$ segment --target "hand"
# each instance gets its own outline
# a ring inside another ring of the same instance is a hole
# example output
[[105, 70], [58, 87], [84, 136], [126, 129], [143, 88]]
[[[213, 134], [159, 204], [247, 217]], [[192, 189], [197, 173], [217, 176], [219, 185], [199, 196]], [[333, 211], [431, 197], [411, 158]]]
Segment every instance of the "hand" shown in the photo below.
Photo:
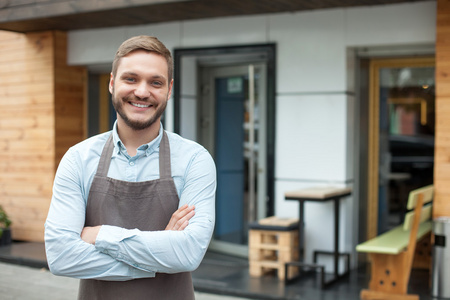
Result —
[[189, 220], [195, 215], [195, 206], [190, 206], [190, 207], [186, 204], [185, 204], [172, 214], [172, 216], [168, 224], [165, 229], [166, 230], [170, 230], [181, 231], [185, 229], [188, 225], [189, 224]]
[[95, 245], [95, 242], [101, 226], [96, 226], [94, 227], [84, 227], [81, 233], [81, 239], [86, 242], [90, 244]]

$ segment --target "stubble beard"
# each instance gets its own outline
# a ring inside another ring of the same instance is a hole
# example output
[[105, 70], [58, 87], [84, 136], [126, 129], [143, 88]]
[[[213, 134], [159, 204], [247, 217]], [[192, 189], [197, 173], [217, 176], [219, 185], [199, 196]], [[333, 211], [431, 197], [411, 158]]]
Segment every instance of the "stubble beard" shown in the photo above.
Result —
[[144, 121], [133, 120], [128, 117], [123, 108], [124, 104], [125, 103], [129, 102], [130, 98], [116, 99], [115, 95], [112, 95], [112, 102], [113, 106], [118, 114], [127, 126], [136, 131], [143, 130], [148, 128], [158, 121], [159, 123], [160, 118], [164, 112], [167, 105], [167, 101], [162, 101], [157, 108], [154, 114], [148, 120]]

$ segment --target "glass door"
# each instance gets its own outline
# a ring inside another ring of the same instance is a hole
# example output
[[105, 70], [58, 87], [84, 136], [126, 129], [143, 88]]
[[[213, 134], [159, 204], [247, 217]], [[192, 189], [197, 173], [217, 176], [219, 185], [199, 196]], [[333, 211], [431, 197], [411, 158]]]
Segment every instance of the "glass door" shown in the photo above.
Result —
[[248, 256], [248, 223], [266, 216], [267, 183], [266, 152], [265, 67], [262, 63], [258, 65], [241, 65], [230, 67], [209, 67], [202, 70], [203, 81], [202, 86], [203, 95], [200, 107], [199, 134], [202, 143], [213, 155], [216, 163], [218, 178], [218, 183], [216, 201], [216, 225], [213, 239], [210, 249], [245, 257]]
[[372, 236], [382, 233], [402, 223], [409, 191], [433, 183], [435, 110], [434, 58], [411, 58], [409, 59], [395, 59], [375, 60], [371, 61], [371, 79], [369, 155], [369, 227], [369, 231]]

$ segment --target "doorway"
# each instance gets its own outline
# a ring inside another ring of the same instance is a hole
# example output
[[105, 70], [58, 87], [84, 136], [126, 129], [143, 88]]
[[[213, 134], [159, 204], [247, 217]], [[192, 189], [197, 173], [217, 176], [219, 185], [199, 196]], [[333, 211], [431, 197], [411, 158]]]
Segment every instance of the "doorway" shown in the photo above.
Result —
[[109, 90], [110, 73], [108, 73], [102, 69], [95, 68], [91, 66], [89, 68], [88, 94], [87, 121], [87, 137], [91, 137], [98, 134], [111, 130], [116, 119], [115, 111], [111, 101]]
[[433, 183], [434, 149], [435, 119], [435, 102], [434, 57], [415, 57], [414, 58], [374, 59], [370, 60], [369, 123], [368, 154], [369, 159], [368, 174], [368, 227], [367, 238], [372, 238], [402, 223], [409, 191]]
[[[210, 250], [242, 257], [248, 257], [248, 227], [249, 223], [273, 214], [274, 138], [274, 52], [273, 46], [234, 47], [202, 49], [175, 50], [175, 66], [180, 66], [185, 70], [175, 70], [174, 98], [175, 108], [175, 130], [184, 136], [188, 136], [203, 145], [212, 155], [215, 160], [217, 171], [216, 214], [216, 225]], [[192, 77], [197, 78], [196, 91], [192, 90], [182, 82], [192, 83]]]
[[232, 66], [203, 67], [200, 72], [202, 79], [201, 84], [202, 88], [201, 103], [199, 107], [199, 141], [212, 153], [216, 163], [217, 174], [216, 211], [217, 209], [215, 231], [211, 249], [228, 249], [227, 252], [241, 256], [247, 255], [248, 233], [248, 223], [266, 217], [267, 186], [266, 135], [266, 64], [243, 64]]

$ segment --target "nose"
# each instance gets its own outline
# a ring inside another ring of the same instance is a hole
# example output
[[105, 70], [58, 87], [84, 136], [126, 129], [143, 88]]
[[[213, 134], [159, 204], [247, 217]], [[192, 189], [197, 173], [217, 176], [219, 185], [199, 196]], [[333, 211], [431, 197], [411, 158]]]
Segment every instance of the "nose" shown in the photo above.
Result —
[[142, 82], [138, 85], [137, 85], [135, 90], [134, 93], [137, 98], [144, 99], [148, 98], [150, 94], [149, 89], [146, 83], [147, 82]]

